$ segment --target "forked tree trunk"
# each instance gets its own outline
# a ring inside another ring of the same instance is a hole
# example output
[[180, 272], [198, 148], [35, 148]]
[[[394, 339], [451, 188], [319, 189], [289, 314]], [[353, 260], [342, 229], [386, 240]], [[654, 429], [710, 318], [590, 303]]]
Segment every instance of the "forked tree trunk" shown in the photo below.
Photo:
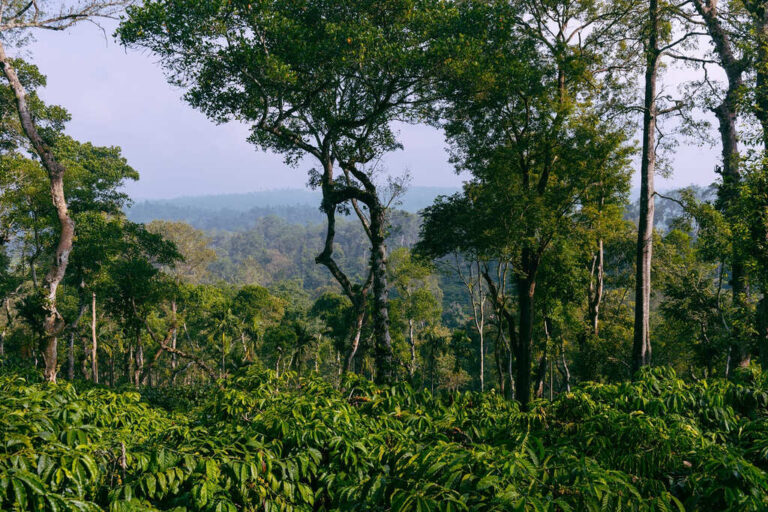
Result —
[[56, 299], [57, 289], [65, 274], [74, 236], [74, 223], [69, 215], [64, 190], [63, 179], [66, 170], [55, 158], [51, 150], [43, 140], [36, 129], [26, 101], [26, 93], [5, 51], [4, 46], [0, 42], [0, 62], [3, 72], [15, 96], [17, 108], [23, 130], [41, 161], [48, 174], [52, 201], [57, 213], [60, 226], [59, 238], [51, 268], [45, 278], [45, 315], [43, 325], [45, 336], [43, 352], [45, 363], [44, 378], [50, 382], [56, 382], [58, 359], [57, 347], [58, 337], [65, 325], [57, 309]]
[[651, 348], [649, 324], [650, 316], [652, 245], [654, 214], [654, 181], [656, 161], [656, 140], [657, 104], [656, 100], [658, 67], [660, 54], [658, 45], [659, 13], [657, 0], [650, 0], [648, 11], [648, 37], [646, 49], [645, 94], [644, 99], [643, 138], [641, 162], [641, 177], [640, 210], [638, 229], [636, 263], [634, 338], [632, 356], [632, 374], [651, 363]]

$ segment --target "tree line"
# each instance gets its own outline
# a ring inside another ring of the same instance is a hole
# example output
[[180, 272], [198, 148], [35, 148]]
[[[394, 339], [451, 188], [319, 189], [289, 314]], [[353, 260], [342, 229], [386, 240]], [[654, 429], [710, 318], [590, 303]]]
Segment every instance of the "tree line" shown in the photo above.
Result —
[[[101, 1], [51, 14], [10, 1], [1, 29], [4, 45], [21, 41], [29, 27], [63, 28], [82, 20], [124, 12], [116, 36], [124, 46], [152, 51], [188, 103], [216, 122], [245, 122], [255, 147], [282, 153], [290, 166], [310, 161], [309, 184], [320, 191], [324, 228], [312, 257], [333, 278], [332, 285], [311, 287], [270, 277], [274, 253], [256, 264], [244, 287], [210, 282], [215, 257], [201, 233], [182, 225], [130, 223], [121, 213], [127, 201], [119, 187], [137, 176], [115, 148], [96, 148], [65, 136], [66, 111], [41, 103], [35, 92], [45, 81], [35, 65], [0, 54], [4, 78], [2, 215], [6, 253], [3, 283], [7, 327], [21, 317], [27, 324], [17, 332], [19, 353], [29, 360], [41, 354], [47, 379], [57, 379], [59, 338], [70, 336], [70, 354], [87, 310], [91, 311], [90, 369], [82, 372], [99, 380], [98, 354], [110, 338], [110, 377], [139, 385], [227, 374], [232, 367], [262, 361], [278, 370], [309, 368], [330, 375], [362, 371], [382, 384], [407, 379], [424, 387], [494, 387], [526, 406], [533, 397], [568, 390], [574, 380], [626, 379], [650, 364], [667, 363], [692, 374], [728, 374], [768, 351], [766, 151], [768, 147], [766, 3], [743, 0], [720, 6], [715, 0], [666, 1], [534, 0], [497, 1], [393, 0], [315, 0], [259, 2], [235, 0], [159, 0], [126, 7]], [[461, 193], [441, 198], [422, 212], [419, 238], [412, 251], [397, 247], [392, 208], [407, 186], [405, 178], [384, 178], [380, 157], [403, 147], [395, 123], [429, 123], [443, 130], [455, 168], [470, 175]], [[689, 190], [669, 197], [654, 190], [654, 176], [667, 168], [675, 145], [709, 140], [721, 147], [713, 200], [704, 200]], [[625, 220], [631, 174], [637, 166], [641, 183], [637, 224]], [[664, 230], [654, 229], [656, 203], [674, 203], [681, 213]], [[362, 241], [344, 248], [338, 240], [346, 215], [356, 220]], [[667, 69], [684, 66], [686, 79], [675, 92]]]

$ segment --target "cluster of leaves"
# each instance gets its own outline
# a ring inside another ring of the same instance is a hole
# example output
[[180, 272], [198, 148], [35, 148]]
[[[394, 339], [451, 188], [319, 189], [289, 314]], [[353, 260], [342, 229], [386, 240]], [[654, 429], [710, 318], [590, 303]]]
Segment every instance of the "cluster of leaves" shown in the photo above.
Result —
[[250, 368], [205, 393], [188, 393], [189, 407], [181, 413], [147, 405], [136, 392], [116, 392], [96, 387], [78, 391], [72, 384], [40, 384], [14, 373], [0, 376], [0, 508], [23, 510], [157, 510], [224, 511], [249, 510], [523, 510], [527, 511], [612, 510], [765, 510], [768, 500], [768, 376], [754, 370], [731, 381], [713, 380], [684, 383], [669, 369], [650, 370], [634, 383], [585, 385], [550, 402], [538, 401], [527, 413], [495, 394], [457, 393], [438, 396], [402, 385], [383, 389], [351, 374], [338, 390], [323, 380]]

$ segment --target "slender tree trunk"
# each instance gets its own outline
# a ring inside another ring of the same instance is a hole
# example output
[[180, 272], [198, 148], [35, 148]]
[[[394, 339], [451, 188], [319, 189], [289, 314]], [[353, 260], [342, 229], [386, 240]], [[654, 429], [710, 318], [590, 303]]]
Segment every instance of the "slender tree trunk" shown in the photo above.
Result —
[[514, 366], [513, 362], [514, 358], [514, 354], [511, 348], [508, 351], [507, 368], [507, 372], [509, 380], [508, 387], [508, 397], [511, 401], [516, 399], [516, 384], [514, 374]]
[[79, 311], [77, 317], [68, 325], [69, 339], [67, 357], [67, 376], [70, 381], [74, 380], [75, 368], [75, 339], [77, 332], [77, 327], [87, 307], [87, 305], [81, 300]]
[[43, 351], [45, 362], [44, 376], [47, 381], [56, 382], [58, 361], [57, 344], [58, 336], [65, 325], [57, 309], [56, 302], [57, 289], [65, 274], [74, 237], [74, 223], [69, 215], [64, 190], [63, 180], [65, 169], [55, 158], [51, 150], [39, 135], [26, 101], [26, 93], [13, 67], [2, 43], [0, 43], [0, 62], [2, 70], [10, 85], [15, 97], [19, 116], [23, 130], [39, 157], [48, 174], [52, 199], [60, 225], [59, 239], [52, 265], [45, 279], [46, 286], [45, 317], [43, 327], [46, 337]]
[[658, 44], [659, 13], [657, 0], [650, 0], [648, 11], [648, 38], [646, 50], [645, 95], [644, 99], [643, 140], [641, 162], [640, 214], [638, 228], [636, 265], [634, 338], [632, 356], [632, 370], [633, 374], [644, 366], [650, 365], [651, 359], [650, 324], [651, 272], [654, 213], [654, 184], [656, 157], [655, 147], [656, 142], [657, 102], [656, 104], [658, 67], [660, 54]]
[[75, 369], [75, 331], [71, 330], [69, 333], [69, 338], [67, 358], [67, 377], [69, 381], [74, 381]]
[[545, 381], [547, 376], [547, 372], [548, 360], [546, 350], [545, 350], [540, 357], [537, 367], [536, 375], [535, 396], [537, 398], [542, 398], [544, 395], [544, 389]]
[[389, 308], [385, 237], [386, 223], [384, 207], [379, 206], [371, 207], [371, 266], [373, 274], [373, 321], [375, 345], [376, 379], [378, 383], [391, 383], [393, 376], [393, 352], [389, 327]]
[[135, 387], [140, 387], [142, 383], [142, 376], [144, 373], [144, 351], [143, 344], [139, 343], [135, 351], [136, 363], [134, 381], [135, 379]]
[[564, 385], [566, 392], [571, 392], [571, 386], [570, 382], [571, 380], [571, 376], [567, 361], [563, 344], [562, 345], [562, 341], [560, 347], [561, 355], [561, 359], [563, 371]]
[[[224, 341], [222, 338], [222, 346], [220, 364], [220, 373], [219, 378], [223, 378], [224, 377], [225, 369], [225, 359], [226, 355]], [[222, 337], [223, 339], [223, 335], [222, 333]]]
[[91, 380], [91, 376], [89, 372], [90, 371], [89, 366], [89, 358], [90, 351], [88, 346], [88, 342], [86, 338], [83, 338], [83, 356], [81, 362], [81, 372], [83, 376], [86, 380]]
[[502, 346], [503, 328], [501, 319], [499, 319], [498, 333], [494, 345], [494, 357], [496, 364], [497, 376], [499, 384], [499, 389], [502, 396], [506, 396], [506, 378], [505, 378], [502, 360]]
[[352, 340], [350, 351], [346, 359], [346, 364], [344, 370], [346, 372], [352, 371], [353, 367], [354, 359], [358, 350], [364, 322], [365, 312], [364, 297], [363, 300], [363, 304], [357, 306], [354, 336]]
[[538, 365], [537, 375], [536, 396], [538, 398], [542, 398], [544, 391], [544, 384], [547, 377], [547, 367], [549, 364], [550, 370], [550, 395], [552, 394], [551, 363], [548, 352], [550, 351], [551, 347], [550, 326], [550, 322], [549, 318], [545, 316], [543, 324], [544, 324], [544, 330], [546, 343]]
[[6, 316], [6, 320], [3, 326], [2, 332], [0, 332], [0, 357], [5, 356], [5, 340], [7, 333], [7, 331], [11, 324], [12, 319], [10, 311], [10, 303], [9, 298], [6, 297], [3, 301], [3, 309]]
[[[177, 303], [174, 297], [171, 302], [172, 318], [173, 325], [177, 325]], [[177, 329], [174, 328], [171, 340], [171, 346], [173, 349], [177, 349]], [[178, 365], [177, 357], [177, 353], [171, 353], [171, 368], [175, 371]], [[246, 361], [248, 358], [248, 353], [246, 349], [245, 354]], [[245, 342], [243, 337], [242, 341], [245, 349]]]
[[91, 310], [92, 314], [91, 323], [91, 338], [92, 343], [91, 350], [91, 370], [93, 382], [99, 384], [98, 359], [98, 350], [97, 327], [97, 317], [96, 308], [97, 304], [96, 297], [96, 293], [92, 291], [92, 299]]
[[409, 368], [409, 376], [412, 381], [415, 375], [416, 363], [416, 350], [414, 332], [414, 320], [409, 318], [409, 336], [410, 354], [411, 358]]
[[126, 364], [128, 375], [126, 376], [128, 381], [133, 385], [133, 378], [135, 362], [134, 354], [135, 348], [132, 343], [129, 347], [128, 351]]
[[483, 393], [485, 389], [485, 353], [484, 338], [484, 334], [481, 330], [479, 338], [480, 344], [479, 348], [480, 352], [479, 356], [480, 358], [480, 389]]
[[137, 328], [136, 333], [136, 345], [133, 352], [134, 358], [134, 362], [132, 379], [133, 385], [137, 388], [139, 388], [141, 384], [141, 377], [144, 371], [144, 360], [143, 345], [141, 340], [140, 329]]
[[603, 296], [604, 290], [604, 249], [602, 237], [598, 242], [598, 250], [594, 257], [593, 266], [593, 277], [590, 282], [589, 312], [591, 332], [593, 336], [598, 336], [599, 332], [599, 311]]

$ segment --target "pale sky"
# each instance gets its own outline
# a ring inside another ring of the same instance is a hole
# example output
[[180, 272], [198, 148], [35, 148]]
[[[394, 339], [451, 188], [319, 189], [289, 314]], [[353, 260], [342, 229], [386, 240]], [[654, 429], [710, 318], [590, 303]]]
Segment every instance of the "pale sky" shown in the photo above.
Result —
[[[295, 169], [286, 167], [279, 155], [265, 153], [244, 141], [249, 131], [239, 124], [215, 125], [202, 114], [187, 106], [181, 98], [182, 91], [168, 85], [160, 67], [151, 55], [123, 49], [110, 37], [114, 25], [107, 26], [108, 38], [93, 24], [84, 23], [65, 32], [39, 32], [35, 43], [21, 50], [10, 49], [9, 54], [30, 59], [48, 78], [48, 86], [40, 93], [45, 101], [64, 106], [73, 117], [67, 132], [79, 140], [101, 145], [118, 145], [128, 161], [141, 174], [141, 181], [128, 185], [128, 192], [136, 199], [247, 192], [261, 190], [304, 187], [310, 162]], [[408, 169], [414, 186], [460, 186], [462, 180], [448, 163], [442, 133], [427, 126], [403, 126], [400, 130], [405, 149], [390, 155], [384, 163], [390, 174], [399, 175]], [[692, 183], [706, 185], [714, 180], [713, 164], [717, 162], [717, 149], [680, 145], [675, 158], [675, 174], [669, 179], [657, 178], [657, 187], [662, 189], [685, 186]]]

